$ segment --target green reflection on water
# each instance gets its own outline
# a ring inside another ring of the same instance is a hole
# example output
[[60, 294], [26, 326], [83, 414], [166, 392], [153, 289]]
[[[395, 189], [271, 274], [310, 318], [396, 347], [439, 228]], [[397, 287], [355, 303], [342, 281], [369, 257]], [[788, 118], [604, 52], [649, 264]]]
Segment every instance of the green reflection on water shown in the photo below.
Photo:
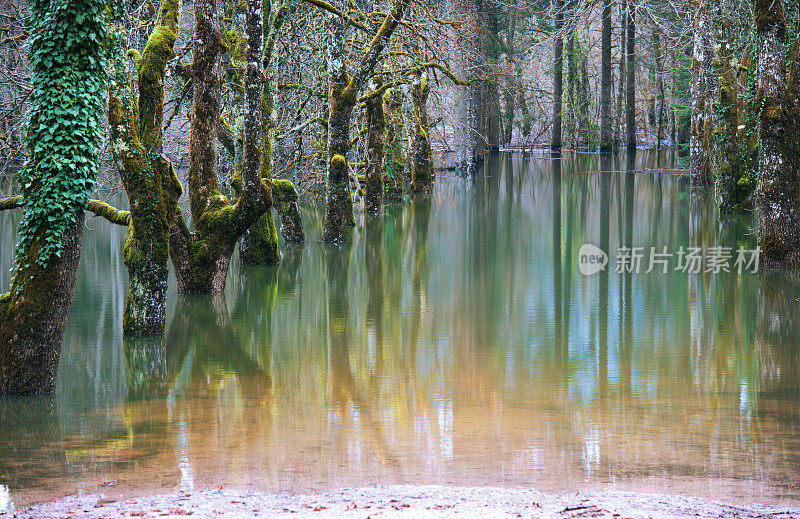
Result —
[[[173, 283], [165, 339], [127, 342], [120, 335], [127, 280], [120, 252], [124, 230], [91, 219], [63, 350], [55, 398], [0, 400], [0, 488], [16, 506], [80, 491], [126, 494], [224, 485], [298, 491], [378, 483], [536, 486], [545, 489], [604, 487], [694, 494], [745, 502], [796, 502], [800, 457], [800, 356], [798, 333], [799, 277], [793, 274], [617, 274], [612, 267], [590, 278], [579, 274], [577, 251], [586, 242], [611, 252], [621, 247], [755, 246], [752, 216], [719, 220], [712, 200], [689, 199], [687, 178], [656, 170], [673, 159], [642, 152], [634, 159], [567, 154], [559, 161], [510, 156], [489, 163], [485, 172], [470, 178], [438, 177], [433, 197], [387, 207], [384, 215], [363, 218], [349, 246], [329, 247], [319, 244], [321, 209], [315, 206], [303, 207], [309, 244], [284, 249], [281, 267], [233, 267], [224, 297], [176, 297]], [[0, 214], [0, 266], [9, 266], [14, 216]]]

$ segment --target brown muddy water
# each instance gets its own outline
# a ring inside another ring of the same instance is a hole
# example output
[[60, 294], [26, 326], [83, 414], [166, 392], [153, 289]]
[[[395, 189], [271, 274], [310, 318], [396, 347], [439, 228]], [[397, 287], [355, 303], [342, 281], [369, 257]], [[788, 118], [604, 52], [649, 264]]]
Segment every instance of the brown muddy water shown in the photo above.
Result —
[[[349, 246], [329, 247], [319, 244], [321, 211], [311, 204], [303, 208], [310, 242], [301, 248], [284, 248], [280, 267], [240, 267], [235, 260], [224, 297], [176, 297], [173, 281], [165, 341], [123, 342], [120, 325], [128, 281], [120, 252], [125, 231], [97, 219], [89, 220], [77, 287], [61, 356], [55, 396], [0, 400], [0, 511], [83, 492], [126, 496], [220, 487], [308, 493], [342, 487], [382, 484], [531, 487], [543, 490], [617, 489], [693, 495], [740, 503], [800, 504], [800, 315], [800, 277], [792, 274], [739, 272], [731, 258], [730, 271], [689, 273], [659, 266], [646, 274], [649, 247], [676, 253], [683, 247], [755, 248], [753, 215], [719, 220], [712, 199], [690, 200], [687, 178], [657, 169], [673, 165], [673, 158], [640, 151], [630, 173], [624, 157], [601, 161], [597, 155], [567, 155], [560, 161], [514, 155], [489, 163], [484, 172], [470, 179], [444, 174], [437, 179], [433, 198], [389, 207], [381, 217], [361, 217]], [[0, 287], [8, 288], [17, 214], [0, 214]], [[578, 251], [588, 242], [611, 254], [606, 270], [583, 276]], [[645, 248], [640, 272], [615, 272], [622, 245]]]

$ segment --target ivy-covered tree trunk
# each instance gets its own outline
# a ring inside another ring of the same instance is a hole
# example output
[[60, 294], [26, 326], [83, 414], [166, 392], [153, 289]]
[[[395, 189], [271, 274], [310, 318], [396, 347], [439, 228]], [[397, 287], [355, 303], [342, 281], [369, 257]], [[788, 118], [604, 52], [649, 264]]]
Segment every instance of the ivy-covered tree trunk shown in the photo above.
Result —
[[226, 47], [220, 33], [217, 0], [195, 0], [195, 20], [193, 78], [193, 104], [190, 139], [189, 200], [195, 231], [190, 232], [181, 214], [177, 212], [170, 234], [170, 253], [175, 269], [179, 292], [204, 293], [218, 293], [224, 290], [231, 258], [238, 240], [272, 205], [271, 186], [264, 184], [261, 168], [262, 112], [262, 60], [263, 56], [262, 7], [260, 0], [248, 0], [246, 6], [247, 68], [245, 72], [245, 104], [244, 161], [241, 196], [233, 203], [219, 192], [217, 177], [217, 155], [216, 146], [219, 130], [221, 91], [221, 63], [220, 52]]
[[45, 268], [39, 264], [39, 252], [43, 249], [48, 238], [40, 232], [26, 254], [27, 267], [19, 268], [12, 284], [11, 291], [0, 299], [0, 394], [34, 394], [54, 391], [61, 345], [72, 298], [81, 250], [84, 219], [82, 209], [79, 214], [74, 216], [74, 220], [63, 234], [60, 257], [50, 259]]
[[131, 207], [131, 218], [123, 250], [124, 259], [129, 278], [129, 288], [123, 320], [123, 332], [127, 335], [158, 335], [164, 333], [169, 253], [169, 231], [182, 190], [172, 165], [163, 155], [163, 122], [164, 82], [167, 61], [173, 56], [180, 13], [180, 2], [176, 0], [163, 0], [155, 27], [142, 54], [133, 51], [139, 94], [138, 100], [134, 97], [125, 56], [118, 44], [124, 42], [123, 29], [117, 29], [112, 40], [113, 60], [107, 111], [112, 149]]
[[770, 267], [797, 267], [800, 263], [800, 180], [797, 168], [800, 161], [797, 156], [800, 151], [797, 134], [800, 129], [800, 87], [797, 75], [798, 49], [793, 49], [788, 83], [786, 76], [786, 25], [781, 1], [772, 0], [754, 0], [754, 11], [760, 44], [758, 64], [758, 94], [762, 105], [761, 117], [759, 165], [760, 173], [756, 196], [759, 208], [761, 260], [764, 265]]
[[97, 177], [105, 82], [103, 45], [106, 39], [104, 4], [96, 0], [74, 0], [59, 2], [36, 0], [31, 5], [34, 26], [30, 55], [33, 91], [27, 141], [30, 157], [17, 179], [22, 191], [23, 218], [18, 231], [19, 239], [16, 252], [16, 272], [9, 293], [0, 298], [0, 394], [29, 394], [49, 392], [54, 389], [61, 344], [72, 298], [81, 247], [85, 204]]
[[699, 0], [695, 16], [695, 26], [692, 65], [691, 93], [692, 103], [690, 145], [690, 160], [691, 166], [690, 181], [693, 189], [706, 189], [714, 183], [713, 165], [713, 145], [712, 103], [708, 101], [709, 93], [717, 91], [717, 75], [713, 65], [715, 57], [714, 46], [714, 37], [713, 8], [709, 0]]
[[367, 147], [366, 168], [365, 211], [376, 213], [382, 210], [384, 186], [383, 179], [385, 135], [385, 118], [382, 96], [376, 93], [382, 86], [382, 80], [374, 79], [369, 86], [366, 101]]
[[427, 74], [423, 73], [414, 78], [412, 86], [412, 96], [414, 108], [414, 118], [415, 128], [411, 151], [412, 174], [411, 189], [415, 192], [430, 192], [433, 180], [433, 166], [432, 149], [429, 134], [429, 126], [427, 104], [430, 88], [428, 81]]
[[553, 117], [551, 139], [551, 150], [554, 152], [560, 152], [562, 147], [562, 108], [563, 86], [563, 36], [561, 33], [564, 23], [563, 0], [556, 0], [555, 3], [556, 14], [555, 27], [557, 34], [554, 46], [553, 85]]
[[402, 110], [403, 96], [399, 88], [392, 88], [385, 93], [383, 98], [386, 121], [386, 148], [384, 160], [384, 194], [386, 201], [402, 201], [405, 170], [404, 134], [405, 128]]

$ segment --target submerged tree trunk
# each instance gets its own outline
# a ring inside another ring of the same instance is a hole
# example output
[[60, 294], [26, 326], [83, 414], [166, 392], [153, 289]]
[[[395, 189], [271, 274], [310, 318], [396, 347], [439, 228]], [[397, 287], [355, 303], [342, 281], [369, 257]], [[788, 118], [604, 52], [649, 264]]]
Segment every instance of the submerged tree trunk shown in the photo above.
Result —
[[412, 85], [412, 95], [414, 107], [414, 115], [415, 129], [411, 152], [412, 174], [411, 189], [415, 192], [430, 192], [433, 179], [433, 164], [431, 144], [429, 134], [429, 128], [427, 102], [430, 88], [428, 82], [427, 74], [423, 73], [416, 77]]
[[600, 102], [601, 110], [600, 133], [600, 153], [609, 153], [613, 148], [612, 107], [612, 55], [611, 53], [612, 35], [611, 12], [612, 0], [604, 0], [602, 16], [601, 66], [601, 97]]
[[734, 213], [744, 211], [750, 191], [748, 178], [742, 175], [740, 167], [740, 148], [738, 139], [739, 113], [737, 101], [737, 67], [733, 62], [733, 57], [727, 40], [728, 32], [724, 26], [723, 31], [723, 37], [720, 47], [719, 56], [722, 70], [721, 74], [717, 100], [718, 106], [717, 111], [719, 115], [715, 131], [716, 137], [715, 168], [717, 172], [716, 186], [717, 200], [722, 213]]
[[382, 96], [375, 92], [381, 88], [383, 82], [379, 79], [375, 79], [371, 83], [368, 90], [368, 97], [366, 102], [367, 146], [366, 169], [365, 204], [365, 211], [372, 212], [380, 212], [382, 208], [384, 189], [383, 177], [385, 136], [385, 118]]
[[281, 220], [281, 233], [284, 239], [288, 243], [304, 243], [305, 237], [302, 222], [299, 211], [298, 204], [298, 194], [293, 183], [287, 180], [280, 179], [273, 182], [273, 196], [275, 207]]
[[656, 148], [660, 151], [664, 137], [664, 117], [665, 103], [663, 55], [662, 49], [660, 29], [656, 28], [653, 31], [653, 39], [655, 66], [657, 103], [656, 116], [656, 123], [657, 127], [656, 131], [657, 143]]
[[33, 89], [26, 145], [30, 153], [28, 162], [17, 178], [22, 190], [23, 218], [18, 231], [19, 240], [16, 252], [16, 272], [9, 292], [0, 298], [0, 394], [31, 394], [49, 392], [54, 389], [61, 344], [72, 298], [81, 249], [85, 204], [94, 184], [99, 167], [105, 77], [103, 56], [106, 31], [103, 3], [96, 0], [71, 0], [57, 3], [35, 0], [31, 6], [34, 27], [30, 55]]
[[584, 36], [588, 36], [589, 30], [588, 23], [584, 28], [583, 37], [580, 32], [576, 36], [577, 40], [576, 61], [576, 78], [577, 116], [577, 141], [579, 147], [588, 147], [590, 143], [590, 134], [589, 115], [590, 101], [588, 67], [588, 41], [584, 40]]
[[403, 194], [403, 182], [406, 162], [404, 148], [403, 136], [405, 128], [402, 110], [403, 95], [397, 87], [387, 90], [383, 98], [386, 121], [386, 146], [383, 171], [385, 183], [384, 190], [384, 195], [387, 201], [401, 201]]
[[82, 209], [64, 234], [61, 256], [55, 260], [51, 260], [44, 269], [38, 262], [37, 251], [43, 244], [43, 237], [36, 238], [30, 248], [28, 266], [18, 270], [9, 293], [0, 298], [0, 394], [31, 394], [49, 392], [54, 390], [62, 339], [71, 303], [81, 251], [84, 222]]
[[628, 0], [627, 5], [627, 56], [627, 80], [626, 121], [627, 147], [629, 151], [635, 150], [637, 145], [636, 126], [636, 94], [635, 37], [636, 28], [635, 23], [635, 0]]
[[456, 168], [463, 173], [471, 175], [484, 164], [486, 144], [486, 103], [483, 77], [485, 70], [483, 62], [485, 45], [483, 24], [481, 18], [482, 7], [474, 0], [459, 0], [458, 5], [468, 17], [459, 27], [460, 50], [459, 67], [464, 71], [465, 77], [470, 83], [463, 88], [463, 97], [457, 100], [457, 134], [455, 138], [455, 155]]
[[499, 153], [501, 136], [501, 126], [500, 95], [497, 81], [490, 79], [491, 74], [497, 69], [500, 50], [498, 38], [499, 34], [499, 7], [492, 2], [485, 2], [480, 2], [482, 35], [484, 60], [484, 79], [481, 83], [484, 91], [482, 96], [486, 105], [485, 132], [488, 152], [493, 153]]
[[566, 37], [566, 50], [567, 88], [567, 108], [565, 118], [563, 115], [567, 144], [574, 148], [577, 144], [577, 115], [576, 92], [576, 81], [577, 71], [575, 51], [575, 29], [571, 21]]
[[246, 107], [244, 144], [245, 152], [241, 194], [234, 204], [219, 192], [217, 180], [217, 156], [216, 145], [219, 129], [221, 93], [221, 64], [220, 53], [225, 47], [219, 28], [217, 0], [195, 0], [195, 21], [193, 79], [193, 104], [190, 140], [189, 200], [196, 231], [190, 232], [181, 214], [178, 210], [170, 233], [170, 253], [175, 269], [179, 292], [204, 293], [218, 293], [224, 290], [231, 258], [238, 240], [272, 205], [271, 190], [263, 183], [261, 169], [262, 107], [261, 62], [263, 54], [262, 9], [261, 0], [247, 0], [247, 66], [245, 80], [245, 101]]
[[355, 95], [348, 92], [347, 86], [350, 82], [350, 77], [342, 70], [343, 75], [331, 80], [329, 100], [328, 131], [328, 170], [325, 219], [323, 237], [323, 242], [338, 242], [346, 240], [348, 224], [348, 213], [352, 215], [353, 207], [349, 184], [349, 167], [347, 159], [347, 154], [350, 148], [350, 126], [353, 108], [355, 104]]
[[123, 320], [123, 333], [127, 335], [163, 335], [165, 324], [169, 253], [169, 231], [182, 189], [171, 163], [163, 155], [163, 122], [164, 84], [167, 61], [173, 56], [180, 13], [180, 2], [176, 0], [164, 0], [161, 4], [156, 26], [149, 38], [143, 54], [134, 53], [139, 97], [135, 100], [123, 48], [115, 49], [107, 110], [112, 150], [131, 207], [131, 218], [123, 250], [124, 260], [129, 274], [129, 288]]
[[557, 34], [554, 47], [553, 112], [553, 117], [551, 141], [551, 151], [556, 152], [560, 152], [562, 147], [562, 109], [563, 87], [563, 22], [564, 18], [563, 7], [563, 0], [556, 0], [555, 7], [556, 11], [555, 16], [555, 26]]
[[614, 147], [620, 147], [623, 137], [623, 128], [622, 115], [624, 111], [625, 101], [626, 68], [627, 52], [627, 0], [621, 0], [619, 11], [621, 28], [620, 33], [619, 70], [618, 87], [615, 116], [614, 121]]
[[403, 16], [403, 12], [411, 0], [395, 0], [377, 33], [367, 45], [360, 61], [352, 76], [348, 75], [346, 59], [345, 21], [336, 15], [329, 14], [328, 68], [329, 80], [328, 150], [326, 208], [323, 235], [323, 241], [327, 243], [341, 242], [347, 239], [348, 222], [352, 219], [352, 202], [349, 190], [349, 168], [347, 157], [350, 147], [350, 124], [353, 110], [358, 100], [358, 94], [366, 83], [390, 38]]
[[[277, 126], [277, 113], [275, 105], [277, 93], [277, 86], [274, 79], [277, 75], [277, 60], [274, 55], [276, 39], [284, 19], [284, 7], [275, 8], [277, 2], [266, 0], [264, 4], [263, 37], [264, 46], [262, 67], [265, 72], [261, 79], [261, 148], [260, 169], [262, 179], [269, 184], [272, 170], [272, 158]], [[276, 227], [272, 212], [268, 209], [251, 228], [247, 230], [239, 241], [241, 262], [252, 264], [277, 264], [280, 260]]]
[[757, 191], [760, 225], [760, 243], [763, 265], [770, 267], [795, 267], [800, 265], [800, 181], [797, 170], [799, 151], [800, 89], [797, 66], [798, 50], [794, 48], [791, 56], [792, 62], [787, 86], [785, 59], [786, 47], [786, 26], [781, 2], [774, 0], [754, 0], [755, 19], [760, 43], [758, 66], [758, 94], [762, 102], [760, 138], [761, 143], [759, 157], [760, 173]]
[[[516, 43], [515, 39], [517, 14], [513, 11], [511, 11], [505, 46], [506, 58], [507, 62], [503, 95], [505, 110], [503, 116], [503, 141], [504, 145], [510, 147], [512, 144], [517, 94], [516, 96], [517, 89], [515, 71], [514, 67], [516, 59]], [[515, 0], [514, 9], [515, 11], [518, 7], [519, 0]]]
[[712, 103], [708, 101], [710, 92], [716, 92], [716, 74], [714, 65], [713, 9], [709, 1], [700, 2], [696, 12], [693, 51], [691, 89], [692, 106], [690, 139], [691, 185], [693, 189], [706, 189], [714, 183], [713, 165], [713, 124], [711, 119], [712, 111]]

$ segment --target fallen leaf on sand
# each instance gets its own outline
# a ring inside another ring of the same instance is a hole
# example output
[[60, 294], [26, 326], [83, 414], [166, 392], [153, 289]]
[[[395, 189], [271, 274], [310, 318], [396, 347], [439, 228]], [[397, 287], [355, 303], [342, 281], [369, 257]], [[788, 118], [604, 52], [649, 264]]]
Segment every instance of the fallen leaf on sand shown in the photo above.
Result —
[[179, 506], [171, 509], [170, 510], [170, 514], [177, 515], [190, 515], [193, 513]]

